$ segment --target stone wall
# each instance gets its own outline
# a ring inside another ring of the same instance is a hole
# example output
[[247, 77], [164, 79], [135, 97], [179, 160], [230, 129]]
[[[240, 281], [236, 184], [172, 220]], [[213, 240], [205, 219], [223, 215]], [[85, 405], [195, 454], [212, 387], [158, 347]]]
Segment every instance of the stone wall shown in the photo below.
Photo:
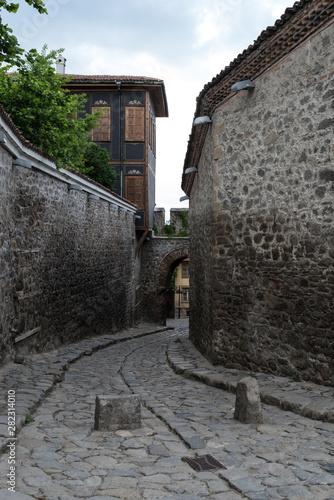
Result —
[[188, 235], [187, 219], [183, 216], [189, 213], [189, 209], [187, 208], [172, 208], [170, 211], [170, 224], [175, 227], [175, 232], [176, 234], [181, 233], [183, 234]]
[[[24, 144], [7, 121], [0, 118], [0, 130], [5, 137], [0, 146], [0, 300], [0, 363], [5, 362], [17, 355], [49, 349], [63, 343], [67, 343], [96, 334], [111, 333], [134, 324], [140, 318], [140, 259], [135, 257], [136, 242], [135, 219], [136, 206], [71, 171], [57, 171], [52, 161]], [[17, 162], [16, 158], [26, 160]]]
[[154, 230], [155, 234], [160, 235], [162, 234], [162, 231], [165, 224], [165, 209], [163, 208], [157, 208], [157, 206], [154, 210]]
[[190, 206], [190, 274], [191, 278], [190, 331], [193, 342], [214, 362], [233, 368], [246, 368], [253, 372], [259, 370], [334, 385], [334, 354], [333, 331], [334, 309], [334, 219], [333, 196], [334, 191], [333, 140], [334, 110], [334, 28], [332, 23], [253, 81], [256, 90], [236, 92], [214, 112], [191, 195]]
[[[174, 234], [182, 233], [182, 236], [188, 236], [188, 232], [187, 219], [182, 215], [190, 213], [188, 208], [170, 208], [170, 219], [168, 222], [169, 225], [173, 227]], [[166, 223], [165, 218], [165, 208], [155, 208], [154, 213], [154, 223], [155, 235], [165, 235], [163, 229]]]

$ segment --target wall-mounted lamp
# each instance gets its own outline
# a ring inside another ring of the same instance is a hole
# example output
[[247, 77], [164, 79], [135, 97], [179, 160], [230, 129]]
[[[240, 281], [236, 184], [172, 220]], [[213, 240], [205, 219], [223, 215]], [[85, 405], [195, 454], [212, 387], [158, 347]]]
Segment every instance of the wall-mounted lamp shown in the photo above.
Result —
[[212, 121], [209, 116], [203, 116], [195, 118], [194, 123], [193, 121], [193, 126], [195, 126], [205, 124], [212, 123]]
[[0, 143], [2, 144], [6, 144], [7, 141], [6, 138], [5, 134], [2, 132], [0, 132]]
[[231, 91], [234, 92], [236, 92], [242, 90], [250, 90], [255, 88], [255, 87], [254, 83], [250, 80], [249, 79], [247, 80], [241, 81], [235, 84], [231, 87]]
[[68, 187], [69, 190], [73, 190], [82, 191], [82, 187], [80, 185], [74, 184], [70, 184]]
[[189, 200], [189, 196], [182, 196], [179, 201], [181, 202], [187, 200]]
[[30, 169], [32, 168], [31, 162], [22, 158], [15, 158], [17, 159], [13, 160], [13, 165], [17, 166], [21, 166]]
[[186, 169], [185, 168], [184, 174], [186, 174], [186, 175], [194, 172], [198, 172], [198, 171], [197, 167], [190, 167]]

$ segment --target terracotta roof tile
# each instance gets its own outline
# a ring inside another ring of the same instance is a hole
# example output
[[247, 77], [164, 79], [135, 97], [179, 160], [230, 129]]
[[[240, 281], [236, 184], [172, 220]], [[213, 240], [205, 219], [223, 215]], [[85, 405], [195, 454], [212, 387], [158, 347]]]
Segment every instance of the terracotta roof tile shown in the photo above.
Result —
[[139, 76], [112, 75], [74, 75], [66, 74], [65, 77], [70, 77], [72, 82], [73, 81], [95, 82], [100, 81], [114, 83], [119, 81], [123, 83], [129, 82], [130, 83], [142, 82], [145, 83], [163, 83], [163, 80], [151, 77]]

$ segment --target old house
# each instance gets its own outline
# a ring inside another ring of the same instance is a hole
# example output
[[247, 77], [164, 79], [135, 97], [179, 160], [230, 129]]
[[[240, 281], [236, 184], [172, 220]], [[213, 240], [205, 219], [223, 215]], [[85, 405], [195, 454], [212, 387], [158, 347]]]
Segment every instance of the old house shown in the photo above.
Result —
[[189, 258], [186, 258], [179, 264], [175, 270], [174, 293], [174, 318], [185, 318], [189, 316], [189, 295], [190, 291], [189, 284]]
[[[104, 113], [99, 126], [93, 130], [91, 140], [107, 149], [110, 155], [110, 163], [121, 177], [115, 188], [115, 192], [137, 205], [136, 228], [142, 231], [152, 230], [154, 221], [156, 158], [156, 117], [168, 117], [168, 108], [164, 84], [163, 80], [146, 77], [97, 75], [73, 75], [71, 81], [65, 85], [71, 92], [80, 93], [85, 93], [87, 97], [86, 112], [90, 113], [96, 109], [103, 108]], [[64, 57], [57, 68], [58, 72], [64, 72]]]
[[300, 0], [287, 10], [276, 23], [262, 32], [256, 41], [206, 85], [199, 95], [184, 165], [182, 188], [190, 198], [190, 337], [197, 347], [213, 362], [230, 367], [285, 375], [326, 384], [334, 384], [334, 266], [334, 218], [333, 195], [334, 191], [333, 142], [334, 108], [334, 3], [330, 0]]

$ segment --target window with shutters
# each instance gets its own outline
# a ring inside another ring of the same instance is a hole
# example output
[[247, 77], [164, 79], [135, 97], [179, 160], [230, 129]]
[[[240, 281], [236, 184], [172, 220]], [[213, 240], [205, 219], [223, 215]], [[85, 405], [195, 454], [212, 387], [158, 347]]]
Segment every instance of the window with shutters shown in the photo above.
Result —
[[[111, 125], [110, 121], [111, 113], [110, 107], [105, 107], [103, 108], [104, 113], [98, 125], [93, 129], [92, 134], [92, 142], [110, 142], [110, 137], [111, 137], [110, 133]], [[95, 106], [91, 108], [93, 112], [101, 109], [101, 107]]]
[[144, 142], [145, 138], [144, 129], [144, 107], [133, 107], [127, 106], [125, 109], [125, 142]]
[[189, 302], [189, 291], [190, 289], [185, 287], [183, 288], [182, 289], [182, 301], [185, 302]]
[[189, 278], [189, 262], [183, 262], [182, 265], [182, 278]]
[[139, 209], [145, 209], [144, 188], [144, 176], [132, 176], [134, 177], [127, 176], [125, 179], [125, 197], [131, 202], [137, 205]]

